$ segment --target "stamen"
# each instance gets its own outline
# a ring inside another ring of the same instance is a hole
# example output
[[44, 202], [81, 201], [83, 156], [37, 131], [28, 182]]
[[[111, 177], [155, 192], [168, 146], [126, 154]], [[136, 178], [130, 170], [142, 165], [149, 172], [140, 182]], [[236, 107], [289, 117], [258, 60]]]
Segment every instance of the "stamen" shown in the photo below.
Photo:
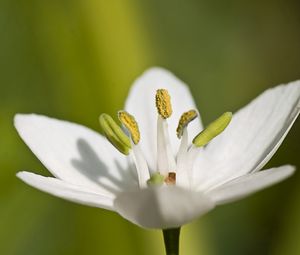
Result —
[[172, 113], [172, 107], [171, 103], [170, 96], [167, 90], [163, 89], [158, 89], [156, 93], [156, 108], [157, 106], [158, 114], [164, 119], [166, 119], [170, 117]]
[[158, 89], [156, 93], [156, 98], [155, 96], [157, 110], [159, 114], [157, 124], [157, 170], [163, 174], [167, 174], [171, 169], [175, 170], [176, 166], [175, 160], [172, 152], [171, 145], [169, 140], [168, 127], [166, 119], [171, 116], [172, 112], [172, 108], [171, 103], [170, 96], [167, 90], [163, 89]]
[[184, 187], [190, 187], [191, 174], [191, 170], [188, 166], [189, 162], [188, 157], [188, 150], [189, 146], [188, 141], [188, 132], [187, 127], [189, 123], [195, 119], [198, 115], [196, 111], [194, 110], [190, 110], [190, 111], [183, 113], [179, 121], [179, 123], [177, 129], [177, 135], [180, 140], [181, 138], [181, 141], [179, 149], [177, 156], [177, 166], [176, 173], [178, 178], [177, 179], [176, 185]]
[[180, 139], [182, 137], [184, 128], [186, 128], [189, 123], [195, 119], [198, 115], [196, 111], [194, 110], [190, 110], [190, 111], [183, 113], [180, 118], [176, 132], [177, 132], [177, 137]]
[[118, 114], [119, 119], [121, 122], [130, 133], [131, 137], [132, 145], [132, 156], [135, 163], [136, 168], [138, 177], [139, 186], [142, 188], [146, 187], [147, 183], [147, 181], [150, 177], [147, 163], [138, 143], [139, 143], [140, 139], [140, 134], [139, 130], [138, 125], [135, 119], [132, 115], [125, 111], [119, 111]]
[[197, 147], [201, 147], [205, 145], [211, 141], [214, 138], [224, 131], [225, 129], [229, 124], [232, 118], [232, 113], [230, 112], [226, 112], [223, 114], [217, 119], [210, 124], [193, 139], [193, 144]]
[[128, 155], [131, 148], [133, 153], [130, 153], [135, 163], [138, 176], [139, 187], [143, 188], [146, 187], [147, 180], [149, 179], [149, 172], [148, 167], [141, 150], [137, 143], [139, 142], [140, 136], [137, 124], [134, 118], [129, 114], [125, 112], [119, 112], [119, 116], [120, 120], [124, 126], [128, 129], [131, 134], [132, 139], [130, 140], [126, 134], [123, 131], [116, 123], [108, 114], [102, 114], [99, 119], [102, 127], [106, 136], [111, 143], [123, 154]]
[[131, 144], [129, 139], [127, 135], [125, 134], [121, 128], [112, 118], [112, 117], [107, 114], [104, 113], [100, 115], [99, 120], [101, 126], [103, 130], [105, 135], [112, 145], [122, 153], [126, 155], [128, 155], [131, 148]]
[[134, 117], [125, 111], [119, 111], [118, 114], [119, 119], [129, 132], [130, 132], [132, 140], [133, 140], [134, 144], [138, 144], [140, 140], [140, 134], [138, 125]]

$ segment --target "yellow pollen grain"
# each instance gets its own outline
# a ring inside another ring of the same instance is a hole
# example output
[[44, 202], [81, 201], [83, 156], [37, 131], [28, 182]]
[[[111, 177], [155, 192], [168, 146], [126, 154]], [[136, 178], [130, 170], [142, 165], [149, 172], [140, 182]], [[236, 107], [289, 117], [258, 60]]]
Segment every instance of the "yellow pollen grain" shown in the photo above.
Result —
[[131, 135], [132, 141], [135, 143], [133, 144], [138, 144], [140, 140], [140, 134], [138, 125], [135, 119], [132, 115], [125, 111], [119, 111], [118, 113], [118, 117], [120, 121], [126, 128], [130, 133]]
[[158, 89], [156, 93], [156, 105], [158, 112], [158, 113], [162, 118], [166, 119], [170, 117], [172, 113], [172, 109], [171, 100], [170, 96], [167, 90], [163, 89]]
[[184, 128], [199, 115], [197, 113], [195, 110], [191, 110], [182, 114], [180, 118], [176, 132], [177, 132], [177, 137], [180, 139], [182, 136]]

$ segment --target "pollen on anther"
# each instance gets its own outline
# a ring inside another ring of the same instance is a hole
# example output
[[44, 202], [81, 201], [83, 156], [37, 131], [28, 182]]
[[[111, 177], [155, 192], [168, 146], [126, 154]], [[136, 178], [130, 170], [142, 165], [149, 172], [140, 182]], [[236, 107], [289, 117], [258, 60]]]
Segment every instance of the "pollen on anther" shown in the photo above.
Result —
[[182, 114], [180, 118], [176, 132], [177, 132], [177, 137], [180, 139], [182, 136], [184, 128], [199, 115], [197, 113], [195, 110], [191, 110]]
[[140, 134], [138, 125], [135, 119], [132, 115], [125, 111], [119, 111], [118, 113], [118, 117], [121, 122], [130, 133], [131, 135], [132, 141], [135, 143], [133, 144], [138, 144], [140, 140]]
[[156, 93], [156, 105], [158, 112], [158, 113], [162, 118], [166, 119], [170, 117], [172, 113], [172, 108], [170, 96], [167, 90], [165, 89], [158, 89]]

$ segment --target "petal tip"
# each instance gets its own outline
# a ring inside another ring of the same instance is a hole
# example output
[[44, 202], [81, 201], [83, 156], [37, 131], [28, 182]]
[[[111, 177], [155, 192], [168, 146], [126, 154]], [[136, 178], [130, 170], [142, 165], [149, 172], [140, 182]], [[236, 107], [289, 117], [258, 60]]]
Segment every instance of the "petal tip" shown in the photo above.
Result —
[[31, 176], [35, 174], [25, 171], [21, 171], [17, 173], [16, 176], [18, 178], [22, 180], [22, 181], [26, 181], [24, 180], [29, 176]]
[[285, 168], [286, 166], [285, 170], [287, 173], [287, 177], [288, 177], [294, 174], [296, 170], [296, 166], [292, 165], [286, 165]]
[[137, 80], [141, 79], [141, 78], [145, 79], [145, 78], [150, 80], [157, 79], [165, 81], [168, 81], [172, 83], [173, 83], [175, 80], [177, 84], [179, 82], [181, 86], [187, 87], [176, 75], [164, 67], [154, 66], [155, 67], [150, 67], [150, 68], [145, 70], [138, 78]]
[[13, 118], [14, 125], [18, 130], [19, 125], [23, 123], [29, 119], [31, 118], [41, 116], [34, 113], [24, 114], [26, 113], [18, 113], [14, 115], [14, 120]]
[[145, 70], [143, 74], [148, 75], [166, 74], [170, 74], [172, 73], [168, 70], [162, 67], [158, 66], [154, 66], [152, 67], [151, 67]]
[[14, 115], [14, 117], [13, 122], [15, 127], [17, 127], [17, 125], [18, 125], [21, 120], [22, 122], [23, 117], [27, 115], [25, 114], [18, 113]]

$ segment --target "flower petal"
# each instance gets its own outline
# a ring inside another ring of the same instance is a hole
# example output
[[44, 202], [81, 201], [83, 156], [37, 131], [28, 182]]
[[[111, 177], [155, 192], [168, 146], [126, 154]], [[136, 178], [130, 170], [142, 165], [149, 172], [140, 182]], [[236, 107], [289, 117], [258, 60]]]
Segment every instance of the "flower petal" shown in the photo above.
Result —
[[114, 197], [101, 194], [92, 192], [94, 191], [86, 188], [70, 184], [56, 178], [50, 177], [46, 177], [32, 173], [28, 172], [20, 172], [16, 175], [26, 183], [36, 188], [45, 192], [64, 199], [77, 203], [94, 207], [97, 207], [110, 210], [114, 210], [113, 207], [113, 201]]
[[[236, 113], [227, 129], [218, 137], [207, 146], [202, 156], [195, 165], [195, 172], [197, 180], [201, 181], [205, 188], [221, 184], [250, 172], [260, 170], [268, 161], [278, 148], [287, 134], [298, 115], [300, 110], [300, 80], [286, 85], [281, 85], [266, 91], [248, 105]], [[205, 165], [205, 171], [198, 170], [203, 166], [200, 165]]]
[[231, 202], [242, 198], [262, 189], [266, 188], [287, 178], [293, 174], [295, 170], [295, 167], [288, 165], [280, 167], [249, 174], [235, 179], [222, 185], [206, 194], [217, 204], [223, 204]]
[[[161, 68], [151, 68], [135, 81], [130, 91], [124, 108], [135, 117], [139, 125], [141, 134], [141, 145], [151, 169], [156, 171], [156, 135], [157, 129], [156, 125], [157, 121], [157, 112], [155, 104], [155, 98], [156, 90], [164, 88], [168, 90], [171, 97], [173, 112], [172, 116], [168, 120], [171, 144], [176, 154], [179, 147], [180, 140], [176, 136], [176, 130], [178, 122], [182, 113], [192, 109], [196, 109], [196, 106], [189, 90], [185, 84], [168, 71]], [[202, 128], [200, 117], [198, 120], [194, 120], [189, 126], [189, 132], [193, 138]]]
[[121, 190], [125, 189], [129, 186], [136, 186], [136, 183], [129, 170], [126, 158], [117, 151], [105, 138], [93, 131], [85, 127], [65, 121], [58, 120], [39, 115], [32, 114], [24, 115], [18, 114], [15, 118], [15, 125], [21, 137], [39, 159], [48, 169], [54, 176], [68, 183], [92, 188], [105, 194], [111, 194]]
[[149, 228], [164, 229], [178, 227], [183, 225], [202, 215], [212, 209], [214, 205], [209, 198], [200, 193], [187, 190], [174, 186], [172, 187], [158, 187], [143, 189], [139, 191], [122, 193], [115, 199], [114, 206], [116, 211], [122, 216], [133, 223], [145, 228]]

